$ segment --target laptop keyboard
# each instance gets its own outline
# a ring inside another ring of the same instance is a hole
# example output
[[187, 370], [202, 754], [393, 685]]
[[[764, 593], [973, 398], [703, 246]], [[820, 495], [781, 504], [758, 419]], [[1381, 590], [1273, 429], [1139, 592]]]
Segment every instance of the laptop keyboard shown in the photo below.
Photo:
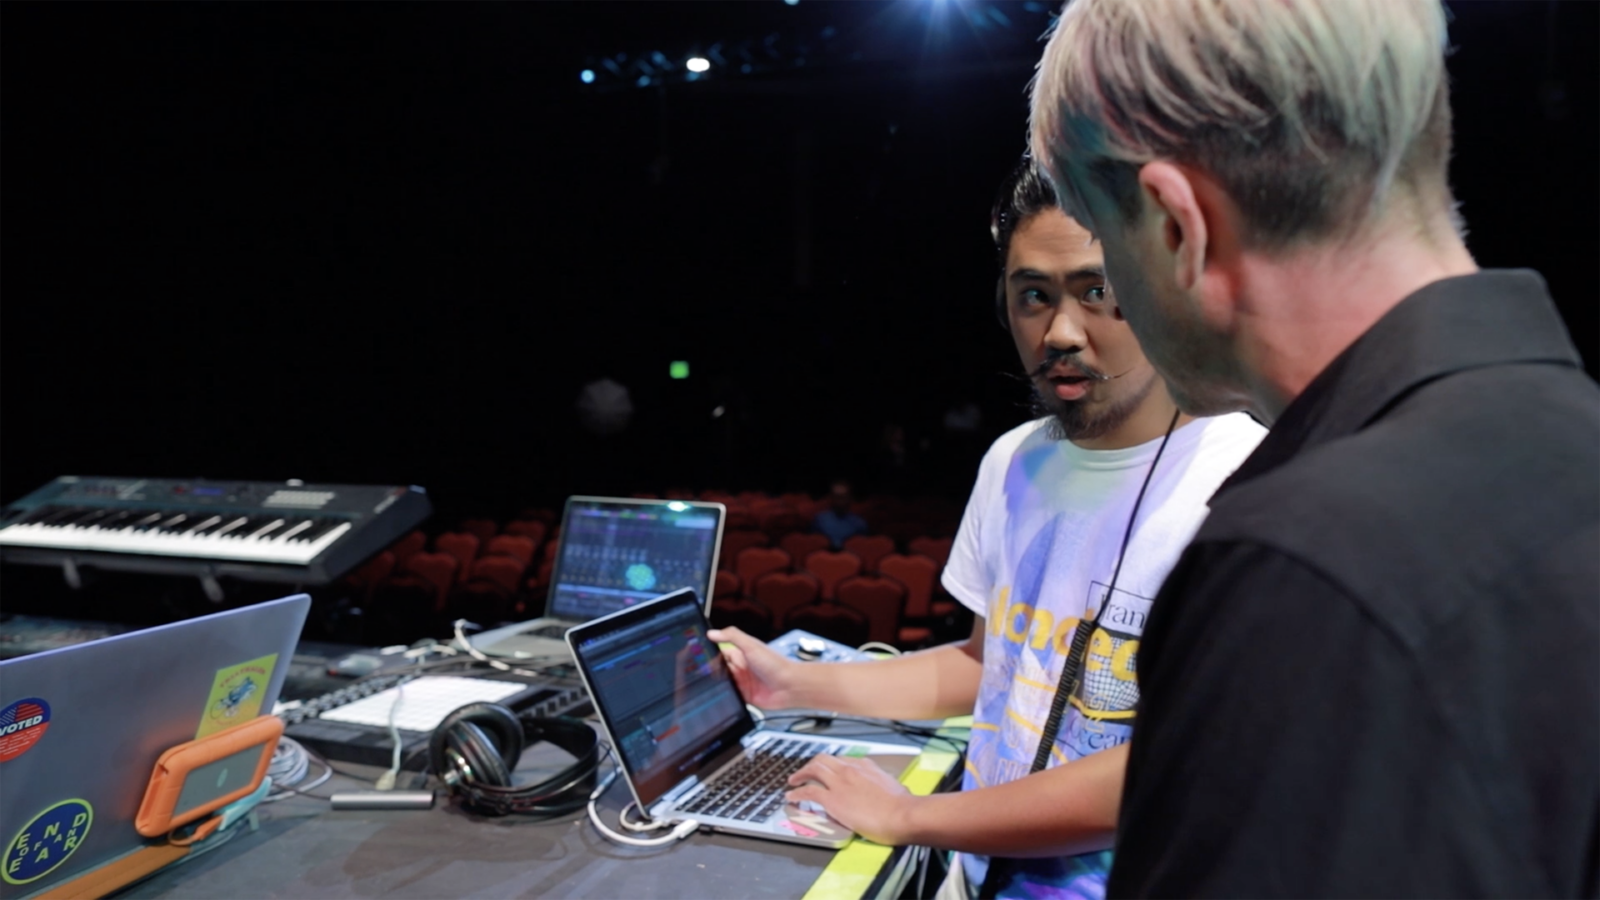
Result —
[[718, 777], [685, 805], [677, 808], [679, 812], [757, 822], [766, 820], [783, 805], [788, 778], [814, 756], [833, 751], [833, 746], [814, 742], [791, 740], [776, 740], [746, 754], [742, 759], [720, 773]]

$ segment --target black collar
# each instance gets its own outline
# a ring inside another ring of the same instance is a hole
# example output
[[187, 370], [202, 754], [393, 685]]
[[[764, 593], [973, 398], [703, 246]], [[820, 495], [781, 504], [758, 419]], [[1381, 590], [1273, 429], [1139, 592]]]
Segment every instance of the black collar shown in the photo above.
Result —
[[1581, 361], [1541, 277], [1531, 270], [1497, 270], [1444, 279], [1424, 286], [1397, 304], [1311, 381], [1304, 391], [1286, 407], [1258, 448], [1218, 490], [1217, 495], [1270, 471], [1307, 449], [1356, 432], [1385, 413], [1392, 405], [1424, 383], [1468, 369], [1518, 363], [1547, 363], [1581, 368]]

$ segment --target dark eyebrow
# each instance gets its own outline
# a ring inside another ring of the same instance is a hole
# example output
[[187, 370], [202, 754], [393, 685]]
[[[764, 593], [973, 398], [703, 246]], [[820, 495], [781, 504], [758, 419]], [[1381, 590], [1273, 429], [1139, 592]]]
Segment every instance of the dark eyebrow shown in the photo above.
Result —
[[[1067, 282], [1076, 282], [1084, 280], [1105, 280], [1105, 272], [1103, 266], [1084, 266], [1066, 273], [1064, 277]], [[1037, 270], [1026, 268], [1021, 268], [1010, 273], [1008, 280], [1014, 282], [1041, 281], [1048, 281], [1052, 280], [1050, 276]]]

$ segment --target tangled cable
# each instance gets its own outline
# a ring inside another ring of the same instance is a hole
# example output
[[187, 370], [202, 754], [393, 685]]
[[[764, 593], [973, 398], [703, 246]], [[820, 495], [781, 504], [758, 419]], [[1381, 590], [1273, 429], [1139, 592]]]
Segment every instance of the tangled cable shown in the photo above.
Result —
[[308, 773], [312, 757], [305, 747], [291, 737], [281, 736], [275, 748], [266, 775], [271, 778], [274, 790], [261, 801], [267, 803], [279, 801], [312, 789], [326, 782], [333, 773], [332, 767], [319, 759], [315, 760], [325, 770], [309, 784], [298, 786]]

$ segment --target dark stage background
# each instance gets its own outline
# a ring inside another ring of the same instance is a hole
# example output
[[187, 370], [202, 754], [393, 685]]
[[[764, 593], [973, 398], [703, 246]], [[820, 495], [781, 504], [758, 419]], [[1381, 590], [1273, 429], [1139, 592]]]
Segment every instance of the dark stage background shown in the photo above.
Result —
[[[953, 0], [841, 3], [760, 1], [736, 4], [6, 4], [0, 112], [4, 124], [3, 325], [0, 329], [0, 500], [11, 501], [61, 473], [424, 484], [445, 516], [500, 515], [579, 492], [717, 488], [820, 491], [840, 473], [876, 488], [963, 497], [987, 441], [1025, 417], [1013, 350], [989, 312], [994, 261], [986, 226], [993, 189], [1023, 148], [1026, 85], [1050, 14], [1042, 4]], [[1454, 3], [1455, 183], [1481, 264], [1538, 268], [1548, 279], [1593, 372], [1597, 356], [1596, 5], [1586, 2]], [[578, 72], [618, 53], [681, 59], [720, 42], [724, 59], [703, 80], [641, 86], [608, 73], [585, 86]], [[579, 429], [573, 403], [582, 384], [605, 375], [629, 387], [637, 413], [624, 434], [598, 439]], [[984, 414], [976, 435], [946, 432], [943, 412], [971, 400]], [[882, 436], [890, 423], [906, 429], [907, 466], [891, 467]], [[691, 378], [669, 380], [669, 361], [688, 360]], [[1515, 415], [1515, 397], [1483, 398]]]

